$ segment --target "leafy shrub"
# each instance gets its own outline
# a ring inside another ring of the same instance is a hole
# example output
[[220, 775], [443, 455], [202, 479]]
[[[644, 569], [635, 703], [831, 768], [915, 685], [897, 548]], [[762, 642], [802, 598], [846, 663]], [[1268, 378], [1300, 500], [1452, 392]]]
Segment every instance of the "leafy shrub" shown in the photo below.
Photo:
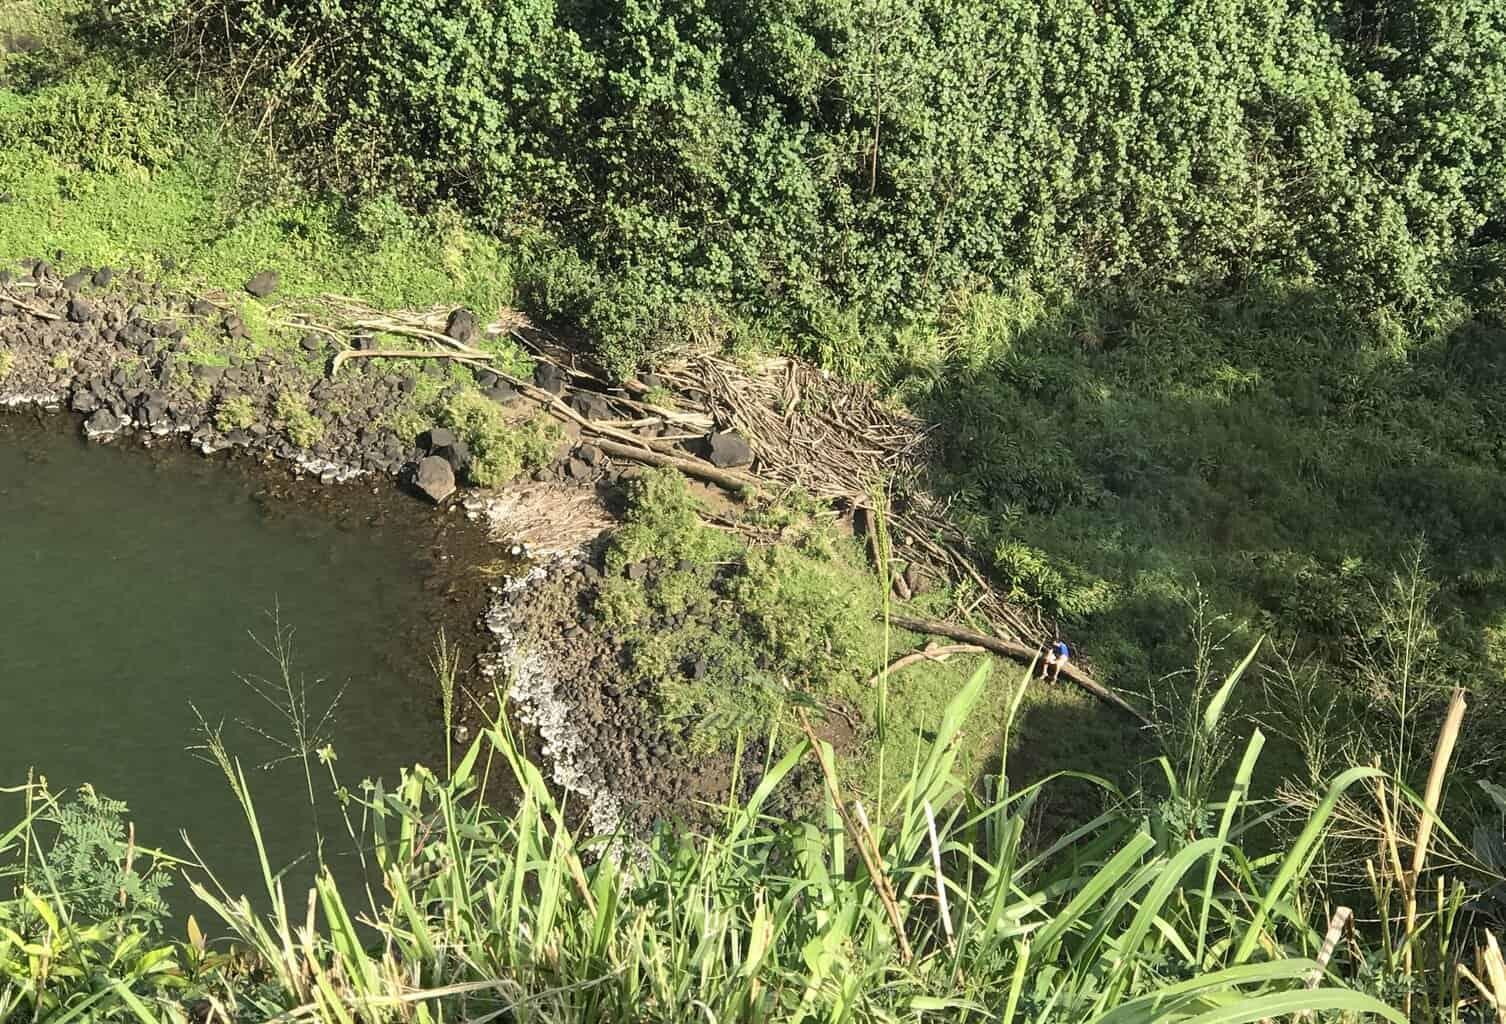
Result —
[[256, 408], [249, 395], [237, 394], [221, 400], [215, 414], [215, 425], [222, 432], [227, 433], [236, 429], [245, 430], [256, 422]]
[[277, 417], [282, 420], [289, 439], [300, 448], [309, 449], [323, 439], [327, 425], [309, 409], [307, 395], [284, 389], [276, 397], [274, 411]]
[[1008, 585], [1010, 600], [1045, 607], [1054, 614], [1069, 618], [1079, 618], [1104, 610], [1115, 590], [1107, 580], [1095, 578], [1065, 558], [1050, 558], [1041, 550], [1017, 541], [1004, 541], [996, 548], [993, 555], [994, 568]]
[[0, 151], [12, 151], [35, 147], [74, 166], [89, 170], [109, 170], [131, 165], [153, 168], [168, 165], [181, 150], [181, 127], [174, 112], [177, 105], [159, 89], [135, 80], [127, 86], [103, 75], [89, 82], [65, 82], [48, 86], [23, 98], [0, 89]]
[[730, 591], [753, 634], [792, 676], [822, 686], [868, 671], [866, 642], [880, 610], [879, 587], [868, 575], [835, 558], [778, 545], [751, 550]]
[[56, 839], [46, 858], [59, 892], [63, 894], [71, 910], [85, 920], [103, 921], [126, 916], [155, 929], [168, 912], [162, 894], [172, 881], [150, 856], [143, 853], [138, 861], [129, 843], [124, 817], [128, 809], [126, 803], [105, 797], [86, 785], [79, 790], [74, 799], [59, 805], [55, 813]]
[[606, 563], [609, 570], [615, 572], [628, 564], [651, 558], [672, 566], [684, 562], [700, 564], [732, 554], [739, 546], [734, 540], [704, 527], [699, 515], [702, 505], [691, 492], [683, 476], [671, 469], [647, 469], [629, 482], [627, 490], [628, 509], [624, 524], [616, 533]]
[[868, 344], [859, 326], [923, 313], [983, 277], [1001, 283], [1023, 272], [1069, 285], [1123, 278], [1170, 283], [1274, 273], [1321, 276], [1361, 296], [1415, 305], [1435, 295], [1454, 256], [1506, 209], [1506, 12], [1492, 0], [1320, 4], [1315, 0], [1206, 0], [1182, 7], [1154, 1], [1032, 0], [899, 3], [894, 0], [803, 0], [754, 8], [718, 0], [513, 0], [492, 4], [359, 0], [355, 3], [110, 0], [120, 26], [140, 40], [173, 42], [257, 85], [256, 111], [275, 101], [286, 143], [320, 155], [319, 173], [343, 186], [422, 201], [457, 200], [490, 227], [562, 241], [525, 289], [547, 310], [588, 324], [614, 363], [626, 367], [667, 343], [681, 344], [707, 306], [803, 329], [837, 360]]
[[448, 402], [440, 411], [439, 418], [443, 425], [451, 428], [468, 447], [472, 459], [468, 472], [474, 483], [483, 486], [496, 486], [507, 482], [526, 470], [548, 463], [560, 433], [547, 417], [540, 415], [522, 424], [510, 424], [499, 405], [473, 389], [463, 391]]

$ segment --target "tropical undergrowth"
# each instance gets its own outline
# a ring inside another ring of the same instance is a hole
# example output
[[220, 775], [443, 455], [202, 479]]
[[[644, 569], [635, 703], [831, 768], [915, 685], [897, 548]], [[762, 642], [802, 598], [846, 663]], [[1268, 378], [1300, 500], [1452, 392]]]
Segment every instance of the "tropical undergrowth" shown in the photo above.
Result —
[[[528, 264], [520, 250], [471, 227], [455, 209], [433, 207], [422, 215], [380, 196], [353, 199], [304, 185], [215, 100], [164, 81], [163, 66], [124, 56], [79, 5], [55, 0], [20, 0], [0, 7], [0, 259], [46, 258], [62, 273], [103, 266], [140, 270], [166, 290], [215, 295], [242, 322], [243, 336], [230, 335], [209, 322], [189, 322], [184, 374], [196, 363], [223, 365], [274, 348], [294, 351], [305, 331], [290, 324], [292, 311], [317, 321], [326, 296], [351, 296], [377, 309], [468, 306], [485, 322], [517, 305]], [[483, 407], [471, 371], [451, 366], [419, 373], [423, 364], [375, 360], [379, 368], [413, 372], [415, 387], [386, 417], [406, 442], [439, 423], [458, 423], [475, 453], [476, 483], [498, 483], [540, 463], [549, 436], [542, 423], [525, 423]], [[301, 395], [289, 391], [262, 408], [240, 395], [215, 412], [222, 429], [246, 429], [259, 422], [280, 430], [302, 448], [319, 443], [326, 428]], [[506, 336], [475, 341], [495, 354], [498, 368], [526, 376], [532, 364]], [[266, 268], [277, 271], [280, 285], [269, 303], [241, 294], [241, 284]], [[180, 316], [143, 294], [149, 316]], [[309, 387], [328, 369], [316, 360], [306, 360]]]
[[[682, 1020], [689, 1006], [718, 1020], [1175, 1021], [1234, 1024], [1310, 1011], [1334, 1021], [1407, 1018], [1379, 999], [1381, 964], [1411, 972], [1384, 976], [1388, 998], [1461, 975], [1425, 956], [1405, 958], [1369, 925], [1338, 946], [1324, 941], [1334, 911], [1312, 879], [1337, 805], [1385, 779], [1379, 768], [1350, 768], [1329, 782], [1305, 821], [1273, 845], [1268, 802], [1249, 790], [1264, 738], [1258, 731], [1242, 737], [1228, 784], [1210, 792], [1191, 828], [1175, 828], [1102, 781], [1107, 810], [1069, 835], [1042, 844], [1029, 837], [1033, 809], [1052, 780], [1020, 787], [1005, 768], [974, 785], [959, 774], [956, 738], [991, 694], [1017, 704], [1027, 680], [999, 678], [981, 666], [933, 717], [934, 740], [915, 749], [902, 787], [877, 800], [853, 797], [845, 767], [829, 746], [800, 738], [762, 764], [740, 766], [760, 776], [746, 801], [727, 805], [701, 835], [667, 829], [652, 836], [587, 839], [573, 831], [564, 808], [501, 719], [461, 751], [451, 771], [407, 770], [393, 783], [336, 792], [383, 884], [348, 895], [325, 866], [304, 900], [263, 857], [264, 894], [225, 893], [205, 867], [182, 868], [198, 904], [184, 939], [165, 938], [149, 879], [176, 866], [122, 849], [119, 807], [85, 798], [95, 856], [77, 873], [75, 806], [31, 784], [25, 818], [0, 836], [8, 892], [0, 903], [0, 967], [7, 979], [5, 1013], [23, 1020], [450, 1020]], [[825, 778], [822, 802], [801, 820], [770, 819], [762, 809], [792, 768], [812, 758]], [[1470, 951], [1462, 918], [1424, 904], [1406, 930], [1462, 958]], [[214, 752], [246, 813], [250, 843], [261, 849], [253, 793], [237, 760], [221, 743]], [[1456, 1001], [1440, 1007], [1417, 997], [1415, 1019], [1443, 1019], [1481, 1004], [1479, 992], [1455, 988]], [[1224, 714], [1237, 674], [1221, 685], [1202, 715], [1209, 732], [1229, 726]], [[506, 811], [486, 797], [503, 779], [519, 794]]]
[[137, 41], [140, 58], [190, 68], [306, 173], [347, 193], [394, 194], [412, 204], [454, 203], [494, 233], [543, 245], [535, 304], [583, 325], [619, 370], [691, 341], [784, 340], [847, 368], [873, 365], [893, 331], [928, 318], [956, 294], [1030, 275], [1049, 287], [1091, 289], [1106, 281], [1165, 287], [1276, 276], [1336, 288], [1347, 299], [1418, 312], [1447, 294], [1460, 255], [1500, 233], [1506, 208], [1506, 17], [1492, 0], [1353, 3], [1220, 0], [1173, 6], [1154, 0], [913, 3], [867, 0], [747, 6], [715, 0], [532, 0], [414, 7], [408, 0], [260, 3], [111, 0], [109, 28]]
[[[1369, 694], [1373, 689], [1361, 668], [1395, 624], [1393, 577], [1420, 578], [1429, 592], [1435, 659], [1446, 678], [1476, 678], [1485, 694], [1499, 694], [1506, 663], [1502, 656], [1506, 467], [1501, 446], [1503, 326], [1499, 267], [1482, 266], [1470, 280], [1474, 303], [1458, 302], [1418, 332], [1385, 314], [1353, 309], [1329, 291], [1276, 285], [1159, 296], [1127, 290], [1080, 302], [1022, 287], [1007, 296], [982, 292], [953, 309], [938, 336], [916, 335], [892, 373], [897, 387], [937, 425], [933, 485], [951, 498], [951, 512], [1016, 601], [1050, 613], [1105, 681], [1143, 692], [1186, 666], [1185, 647], [1200, 602], [1226, 615], [1240, 645], [1267, 634], [1272, 650], [1323, 681], [1321, 693]], [[1362, 699], [1346, 703], [1346, 713], [1367, 720], [1381, 705]]]
[[[834, 724], [857, 786], [868, 792], [894, 791], [908, 769], [908, 760], [891, 756], [929, 737], [935, 711], [965, 682], [977, 656], [923, 661], [889, 675], [884, 670], [899, 656], [932, 640], [888, 624], [886, 612], [900, 604], [873, 569], [866, 543], [846, 520], [795, 493], [721, 508], [720, 521], [708, 521], [709, 505], [673, 470], [646, 471], [630, 480], [623, 522], [608, 539], [594, 614], [627, 650], [629, 679], [651, 684], [655, 707], [695, 751], [732, 753], [742, 737], [769, 735], [777, 726], [794, 736], [800, 713], [814, 714]], [[1021, 770], [1033, 779], [1067, 767], [1123, 778], [1145, 750], [1134, 722], [1072, 687], [1042, 685], [1025, 694], [1013, 734], [1003, 727], [1009, 706], [999, 699], [983, 702], [958, 748], [959, 766], [974, 775], [988, 771], [1007, 740]], [[966, 595], [939, 585], [905, 605], [911, 613], [935, 618], [963, 612]]]

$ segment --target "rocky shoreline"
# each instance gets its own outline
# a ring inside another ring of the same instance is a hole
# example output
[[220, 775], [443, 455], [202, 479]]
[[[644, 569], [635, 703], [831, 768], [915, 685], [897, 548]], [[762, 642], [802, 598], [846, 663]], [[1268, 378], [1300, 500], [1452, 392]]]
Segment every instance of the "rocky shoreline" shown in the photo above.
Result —
[[[310, 332], [295, 347], [258, 349], [242, 344], [247, 328], [230, 302], [170, 291], [140, 272], [90, 268], [62, 277], [43, 259], [0, 273], [0, 407], [66, 408], [81, 417], [85, 436], [102, 442], [129, 435], [185, 441], [205, 455], [233, 449], [332, 484], [370, 475], [390, 477], [438, 502], [448, 501], [471, 456], [456, 434], [436, 424], [412, 437], [401, 436], [388, 414], [420, 385], [441, 386], [441, 398], [456, 387], [433, 362], [378, 365], [367, 359], [350, 360], [335, 379], [325, 372], [340, 346], [331, 338]], [[593, 582], [601, 577], [599, 537], [611, 527], [623, 484], [638, 468], [620, 466], [568, 430], [549, 464], [502, 490], [463, 491], [453, 505], [488, 528], [497, 552], [487, 565], [506, 567], [501, 582], [491, 583], [481, 624], [491, 638], [463, 706], [457, 740], [474, 734], [486, 714], [492, 683], [506, 686], [513, 716], [532, 731], [555, 785], [584, 799], [583, 817], [597, 834], [645, 833], [663, 820], [693, 818], [727, 797], [733, 768], [728, 758], [694, 759], [653, 707], [647, 688], [622, 686], [627, 656], [610, 633], [592, 628]], [[489, 400], [506, 407], [524, 400], [494, 374], [478, 369], [475, 384]], [[605, 398], [577, 394], [571, 405], [593, 420], [615, 415]], [[244, 284], [246, 293], [262, 301], [277, 288], [276, 275], [263, 271]], [[456, 310], [446, 327], [468, 340], [477, 327], [473, 314]], [[557, 368], [545, 362], [534, 382], [558, 394]], [[535, 557], [530, 564], [512, 557], [526, 547]]]
[[[92, 439], [106, 440], [128, 431], [184, 435], [204, 453], [239, 447], [269, 454], [329, 482], [375, 472], [396, 474], [425, 454], [383, 424], [384, 414], [415, 388], [414, 378], [354, 364], [340, 380], [325, 379], [323, 367], [331, 353], [326, 340], [311, 334], [295, 349], [255, 351], [238, 343], [247, 336], [245, 323], [227, 304], [165, 289], [138, 271], [117, 272], [108, 267], [59, 277], [46, 260], [37, 260], [20, 274], [0, 271], [0, 340], [8, 365], [0, 376], [0, 404], [65, 407], [86, 417], [83, 430]], [[288, 435], [288, 415], [278, 415], [277, 398], [285, 394], [305, 397], [305, 411], [320, 423], [319, 436], [303, 446]], [[269, 282], [261, 273], [247, 282], [247, 292], [263, 291]]]

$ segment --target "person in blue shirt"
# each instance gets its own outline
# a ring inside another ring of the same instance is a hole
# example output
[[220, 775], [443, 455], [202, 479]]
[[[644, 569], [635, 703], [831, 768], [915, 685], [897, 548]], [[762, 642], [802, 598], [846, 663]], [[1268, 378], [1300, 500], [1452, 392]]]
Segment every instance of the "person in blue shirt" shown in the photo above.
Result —
[[1052, 682], [1057, 682], [1062, 670], [1070, 660], [1070, 648], [1059, 636], [1047, 650], [1041, 669], [1041, 679], [1048, 679], [1048, 672]]

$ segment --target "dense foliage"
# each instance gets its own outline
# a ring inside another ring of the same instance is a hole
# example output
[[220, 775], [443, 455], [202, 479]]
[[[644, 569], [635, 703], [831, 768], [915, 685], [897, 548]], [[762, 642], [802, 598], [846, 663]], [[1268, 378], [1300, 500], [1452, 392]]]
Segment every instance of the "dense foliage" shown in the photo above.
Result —
[[828, 358], [854, 330], [929, 312], [959, 290], [1028, 273], [1049, 284], [1083, 285], [1121, 277], [1156, 283], [1314, 275], [1350, 293], [1410, 308], [1433, 300], [1465, 246], [1502, 230], [1506, 196], [1506, 10], [1492, 0], [1324, 3], [1308, 0], [922, 2], [798, 0], [752, 6], [711, 0], [509, 0], [505, 2], [113, 0], [108, 7], [135, 38], [235, 73], [261, 129], [339, 186], [430, 202], [453, 199], [494, 228], [535, 242], [535, 308], [585, 321], [624, 367], [657, 346], [736, 334], [741, 324], [794, 328]]
[[[1427, 949], [1403, 961], [1392, 942], [1431, 928], [1426, 946], [1453, 951], [1466, 930], [1435, 908], [1378, 944], [1372, 929], [1336, 949], [1323, 945], [1327, 911], [1315, 897], [1313, 863], [1342, 799], [1382, 773], [1357, 767], [1334, 779], [1292, 843], [1272, 856], [1254, 855], [1269, 816], [1246, 793], [1263, 738], [1252, 733], [1231, 785], [1201, 808], [1203, 827], [1183, 832], [1104, 786], [1110, 810], [1059, 842], [1033, 844], [1027, 830], [1042, 787], [1013, 788], [1002, 770], [987, 797], [957, 775], [955, 738], [992, 687], [983, 668], [935, 716], [936, 742], [918, 749], [901, 790], [871, 802], [847, 785], [829, 747], [800, 744], [781, 760], [744, 766], [759, 782], [703, 836], [667, 830], [640, 844], [581, 834], [502, 722], [488, 728], [444, 775], [415, 767], [389, 789], [377, 783], [336, 793], [383, 884], [357, 895], [322, 866], [305, 901], [262, 856], [265, 891], [251, 898], [223, 891], [202, 868], [185, 869], [215, 939], [190, 920], [185, 941], [161, 940], [133, 906], [137, 889], [103, 904], [54, 884], [56, 858], [29, 856], [76, 811], [39, 786], [25, 787], [29, 814], [0, 838], [0, 972], [0, 1019], [160, 1022], [211, 1021], [682, 1021], [692, 1016], [723, 1021], [960, 1021], [1238, 1024], [1312, 1010], [1335, 1022], [1407, 1019], [1375, 994], [1413, 997], [1418, 1019], [1444, 1019], [1464, 993]], [[801, 760], [817, 761], [826, 784], [822, 815], [802, 822], [771, 818], [768, 802]], [[218, 740], [210, 747], [245, 809], [252, 844], [262, 844], [251, 793], [239, 764]], [[486, 793], [501, 775], [516, 796], [512, 810], [500, 812]], [[90, 806], [99, 832], [119, 823], [115, 806]], [[1221, 700], [1204, 717], [1209, 734], [1219, 729]], [[125, 876], [160, 870], [126, 858]]]

